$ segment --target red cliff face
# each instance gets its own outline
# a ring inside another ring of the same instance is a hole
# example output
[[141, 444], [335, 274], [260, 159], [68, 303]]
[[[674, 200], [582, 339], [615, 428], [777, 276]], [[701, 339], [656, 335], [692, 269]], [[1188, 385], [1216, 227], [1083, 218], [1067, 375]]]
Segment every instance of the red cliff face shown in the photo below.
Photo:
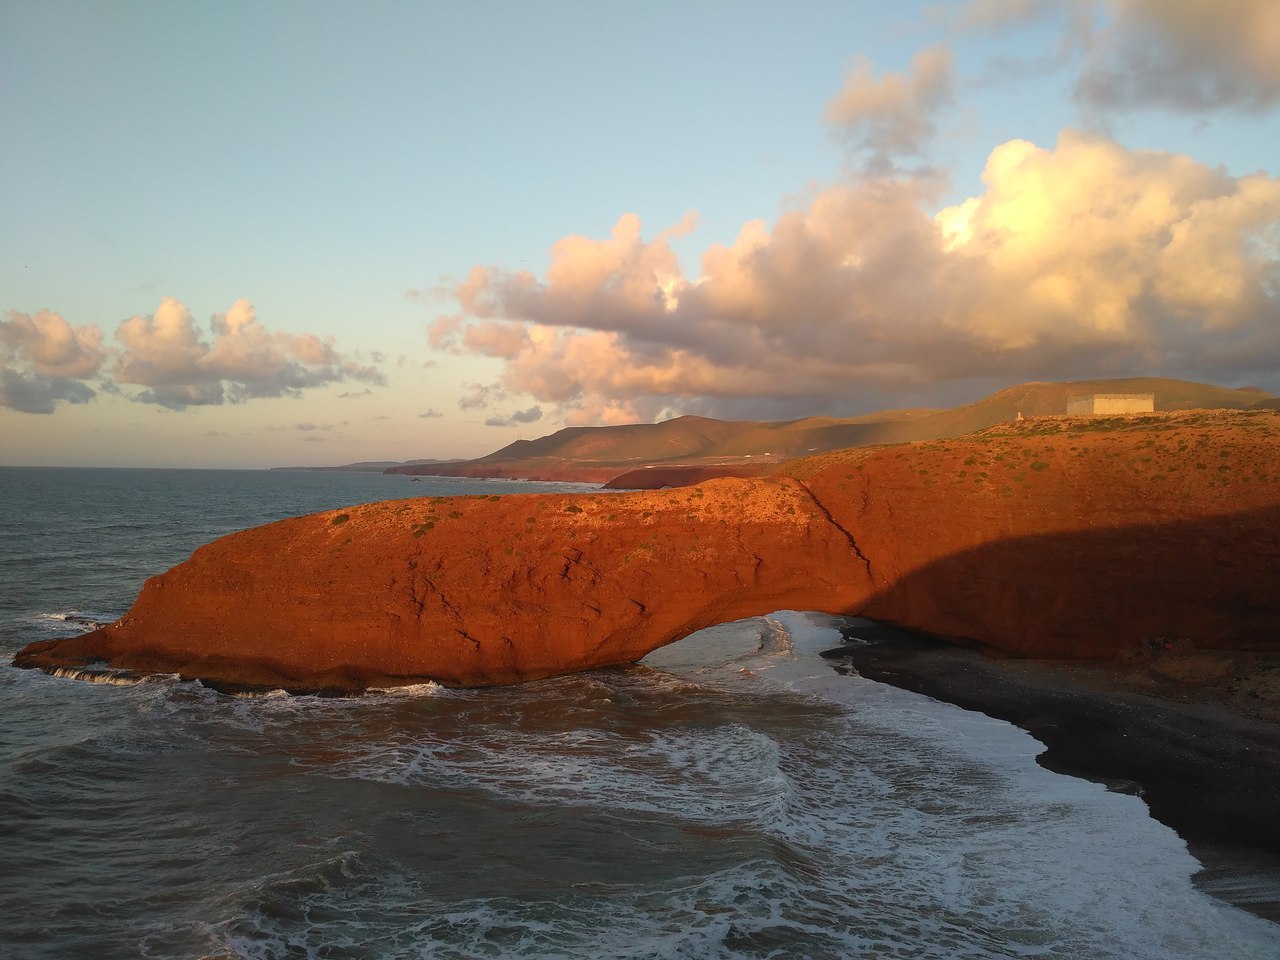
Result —
[[51, 667], [101, 658], [118, 667], [254, 685], [348, 688], [434, 679], [451, 685], [480, 685], [513, 682], [632, 660], [704, 626], [785, 608], [844, 606], [850, 589], [869, 595], [866, 570], [842, 533], [828, 522], [801, 483], [782, 478], [756, 481], [723, 480], [668, 493], [496, 496], [392, 501], [286, 520], [222, 538], [196, 551], [188, 561], [147, 582], [130, 613], [114, 624], [77, 638], [31, 646], [18, 657], [22, 665]]
[[827, 455], [800, 465], [803, 480], [868, 557], [876, 593], [861, 610], [864, 614], [1025, 657], [1105, 657], [1135, 652], [1160, 637], [1205, 648], [1280, 649], [1280, 421], [1273, 413], [1214, 413], [1093, 420], [1043, 419], [997, 427], [965, 438]]
[[387, 502], [283, 521], [220, 539], [146, 585], [130, 613], [113, 625], [76, 638], [33, 644], [17, 656], [18, 665], [53, 668], [100, 660], [118, 667], [258, 685], [353, 688], [428, 679], [459, 685], [506, 683], [628, 661], [709, 624], [785, 608], [861, 613], [1021, 656], [1087, 657], [1123, 654], [1163, 636], [1205, 647], [1277, 649], [1280, 636], [1280, 413], [1197, 414], [1104, 420], [1033, 420], [953, 440], [838, 452], [789, 466], [796, 478], [722, 479], [679, 490], [620, 494], [478, 497]]

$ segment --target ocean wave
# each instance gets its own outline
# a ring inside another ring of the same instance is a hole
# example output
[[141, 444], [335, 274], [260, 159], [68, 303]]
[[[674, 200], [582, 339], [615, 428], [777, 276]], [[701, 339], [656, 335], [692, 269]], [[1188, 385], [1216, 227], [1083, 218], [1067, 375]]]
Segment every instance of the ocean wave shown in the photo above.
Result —
[[651, 731], [634, 737], [596, 728], [527, 734], [513, 728], [491, 726], [436, 740], [382, 743], [331, 767], [334, 775], [408, 786], [447, 783], [462, 789], [478, 789], [500, 798], [536, 803], [659, 814], [689, 822], [713, 824], [774, 821], [783, 814], [792, 787], [780, 768], [778, 744], [765, 734], [738, 723], [687, 731]]
[[388, 687], [373, 687], [360, 694], [360, 699], [365, 700], [377, 697], [406, 698], [437, 697], [445, 694], [448, 688], [431, 681]]
[[63, 666], [48, 668], [43, 671], [54, 677], [94, 683], [123, 686], [134, 686], [145, 682], [168, 679], [136, 674], [131, 671], [117, 669], [106, 666], [97, 666], [87, 665], [78, 667]]
[[46, 636], [72, 636], [98, 629], [116, 621], [118, 615], [97, 611], [70, 610], [66, 611], [40, 612], [31, 614], [25, 618], [26, 625], [31, 629]]
[[[54, 691], [63, 705], [92, 706], [115, 725], [79, 722], [71, 729], [94, 737], [69, 749], [35, 752], [15, 774], [43, 805], [61, 802], [56, 775], [80, 785], [76, 814], [93, 840], [102, 821], [104, 780], [132, 798], [140, 770], [150, 769], [149, 788], [114, 813], [172, 858], [175, 879], [196, 871], [209, 879], [199, 904], [172, 911], [157, 896], [147, 930], [120, 927], [114, 944], [136, 935], [143, 956], [294, 957], [505, 957], [743, 958], [764, 956], [964, 958], [1059, 957], [1187, 958], [1220, 955], [1272, 957], [1277, 938], [1198, 893], [1187, 879], [1196, 866], [1177, 837], [1146, 817], [1140, 801], [1035, 766], [1036, 741], [1005, 724], [857, 677], [839, 677], [811, 653], [827, 639], [806, 617], [784, 615], [721, 633], [736, 668], [717, 673], [677, 651], [684, 676], [643, 667], [593, 673], [499, 690], [394, 689], [340, 700], [282, 694], [237, 699], [171, 678], [117, 692]], [[103, 843], [93, 851], [107, 858], [97, 892], [109, 890], [138, 847]], [[229, 844], [225, 853], [190, 853], [191, 823]], [[165, 804], [182, 813], [167, 824]]]

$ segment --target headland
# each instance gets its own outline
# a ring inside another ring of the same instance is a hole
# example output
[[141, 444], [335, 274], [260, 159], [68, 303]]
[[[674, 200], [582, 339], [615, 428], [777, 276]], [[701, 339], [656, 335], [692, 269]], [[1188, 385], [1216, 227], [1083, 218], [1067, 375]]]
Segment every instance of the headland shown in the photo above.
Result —
[[772, 476], [712, 479], [697, 486], [607, 494], [452, 497], [374, 503], [286, 520], [223, 537], [146, 583], [133, 608], [117, 622], [77, 637], [31, 644], [15, 658], [16, 665], [53, 671], [114, 670], [175, 673], [223, 688], [279, 687], [298, 692], [342, 692], [429, 680], [464, 686], [508, 683], [639, 660], [648, 652], [708, 625], [787, 608], [864, 616], [945, 641], [947, 647], [847, 651], [858, 671], [1021, 723], [1051, 746], [1046, 763], [1142, 790], [1156, 815], [1193, 838], [1240, 841], [1279, 854], [1280, 762], [1276, 703], [1280, 628], [1280, 412], [1214, 410], [1087, 418], [1025, 418], [956, 438], [840, 450], [780, 465]]
[[784, 464], [774, 476], [717, 480], [672, 490], [612, 494], [436, 498], [369, 504], [274, 523], [223, 538], [196, 551], [188, 561], [149, 581], [125, 618], [84, 636], [30, 645], [18, 655], [19, 665], [56, 668], [98, 661], [129, 670], [174, 672], [216, 682], [345, 689], [429, 679], [462, 686], [515, 682], [630, 661], [707, 625], [784, 608], [864, 615], [1004, 656], [1081, 659], [1124, 657], [1158, 642], [1195, 650], [1276, 650], [1280, 617], [1280, 412], [1209, 411], [1094, 418], [1036, 418], [999, 425], [962, 438], [837, 451]]

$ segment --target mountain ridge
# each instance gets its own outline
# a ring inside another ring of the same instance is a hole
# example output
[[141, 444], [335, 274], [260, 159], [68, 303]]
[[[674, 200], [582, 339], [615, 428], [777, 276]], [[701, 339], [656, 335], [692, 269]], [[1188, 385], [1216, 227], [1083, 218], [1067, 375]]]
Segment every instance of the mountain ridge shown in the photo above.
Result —
[[1122, 378], [1016, 384], [958, 408], [885, 410], [850, 418], [808, 417], [782, 421], [730, 421], [687, 415], [658, 423], [566, 428], [536, 439], [517, 441], [475, 460], [435, 464], [406, 464], [389, 468], [384, 472], [395, 474], [608, 482], [635, 471], [665, 467], [696, 468], [703, 479], [712, 467], [734, 467], [736, 471], [765, 472], [766, 466], [836, 449], [953, 438], [1021, 417], [1064, 416], [1068, 398], [1089, 393], [1154, 393], [1156, 412], [1169, 412], [1193, 409], [1247, 409], [1280, 402], [1276, 397], [1256, 387], [1232, 388], [1166, 378], [1131, 377]]

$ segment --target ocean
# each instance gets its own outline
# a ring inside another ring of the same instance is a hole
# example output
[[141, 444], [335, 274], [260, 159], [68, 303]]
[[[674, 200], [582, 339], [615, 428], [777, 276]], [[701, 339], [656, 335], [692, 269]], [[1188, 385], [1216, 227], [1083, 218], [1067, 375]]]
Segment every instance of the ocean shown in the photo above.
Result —
[[458, 691], [427, 684], [346, 698], [226, 695], [168, 676], [119, 685], [58, 678], [6, 665], [20, 646], [123, 615], [144, 581], [218, 535], [282, 517], [385, 498], [575, 488], [565, 485], [299, 472], [0, 468], [0, 956], [8, 958], [822, 958], [1272, 958], [1280, 956], [1280, 928], [1206, 895], [1191, 880], [1199, 866], [1177, 834], [1149, 818], [1142, 800], [1039, 768], [1037, 741], [1005, 723], [836, 670], [818, 654], [839, 642], [834, 619], [791, 611], [706, 629], [633, 665], [508, 688]]

